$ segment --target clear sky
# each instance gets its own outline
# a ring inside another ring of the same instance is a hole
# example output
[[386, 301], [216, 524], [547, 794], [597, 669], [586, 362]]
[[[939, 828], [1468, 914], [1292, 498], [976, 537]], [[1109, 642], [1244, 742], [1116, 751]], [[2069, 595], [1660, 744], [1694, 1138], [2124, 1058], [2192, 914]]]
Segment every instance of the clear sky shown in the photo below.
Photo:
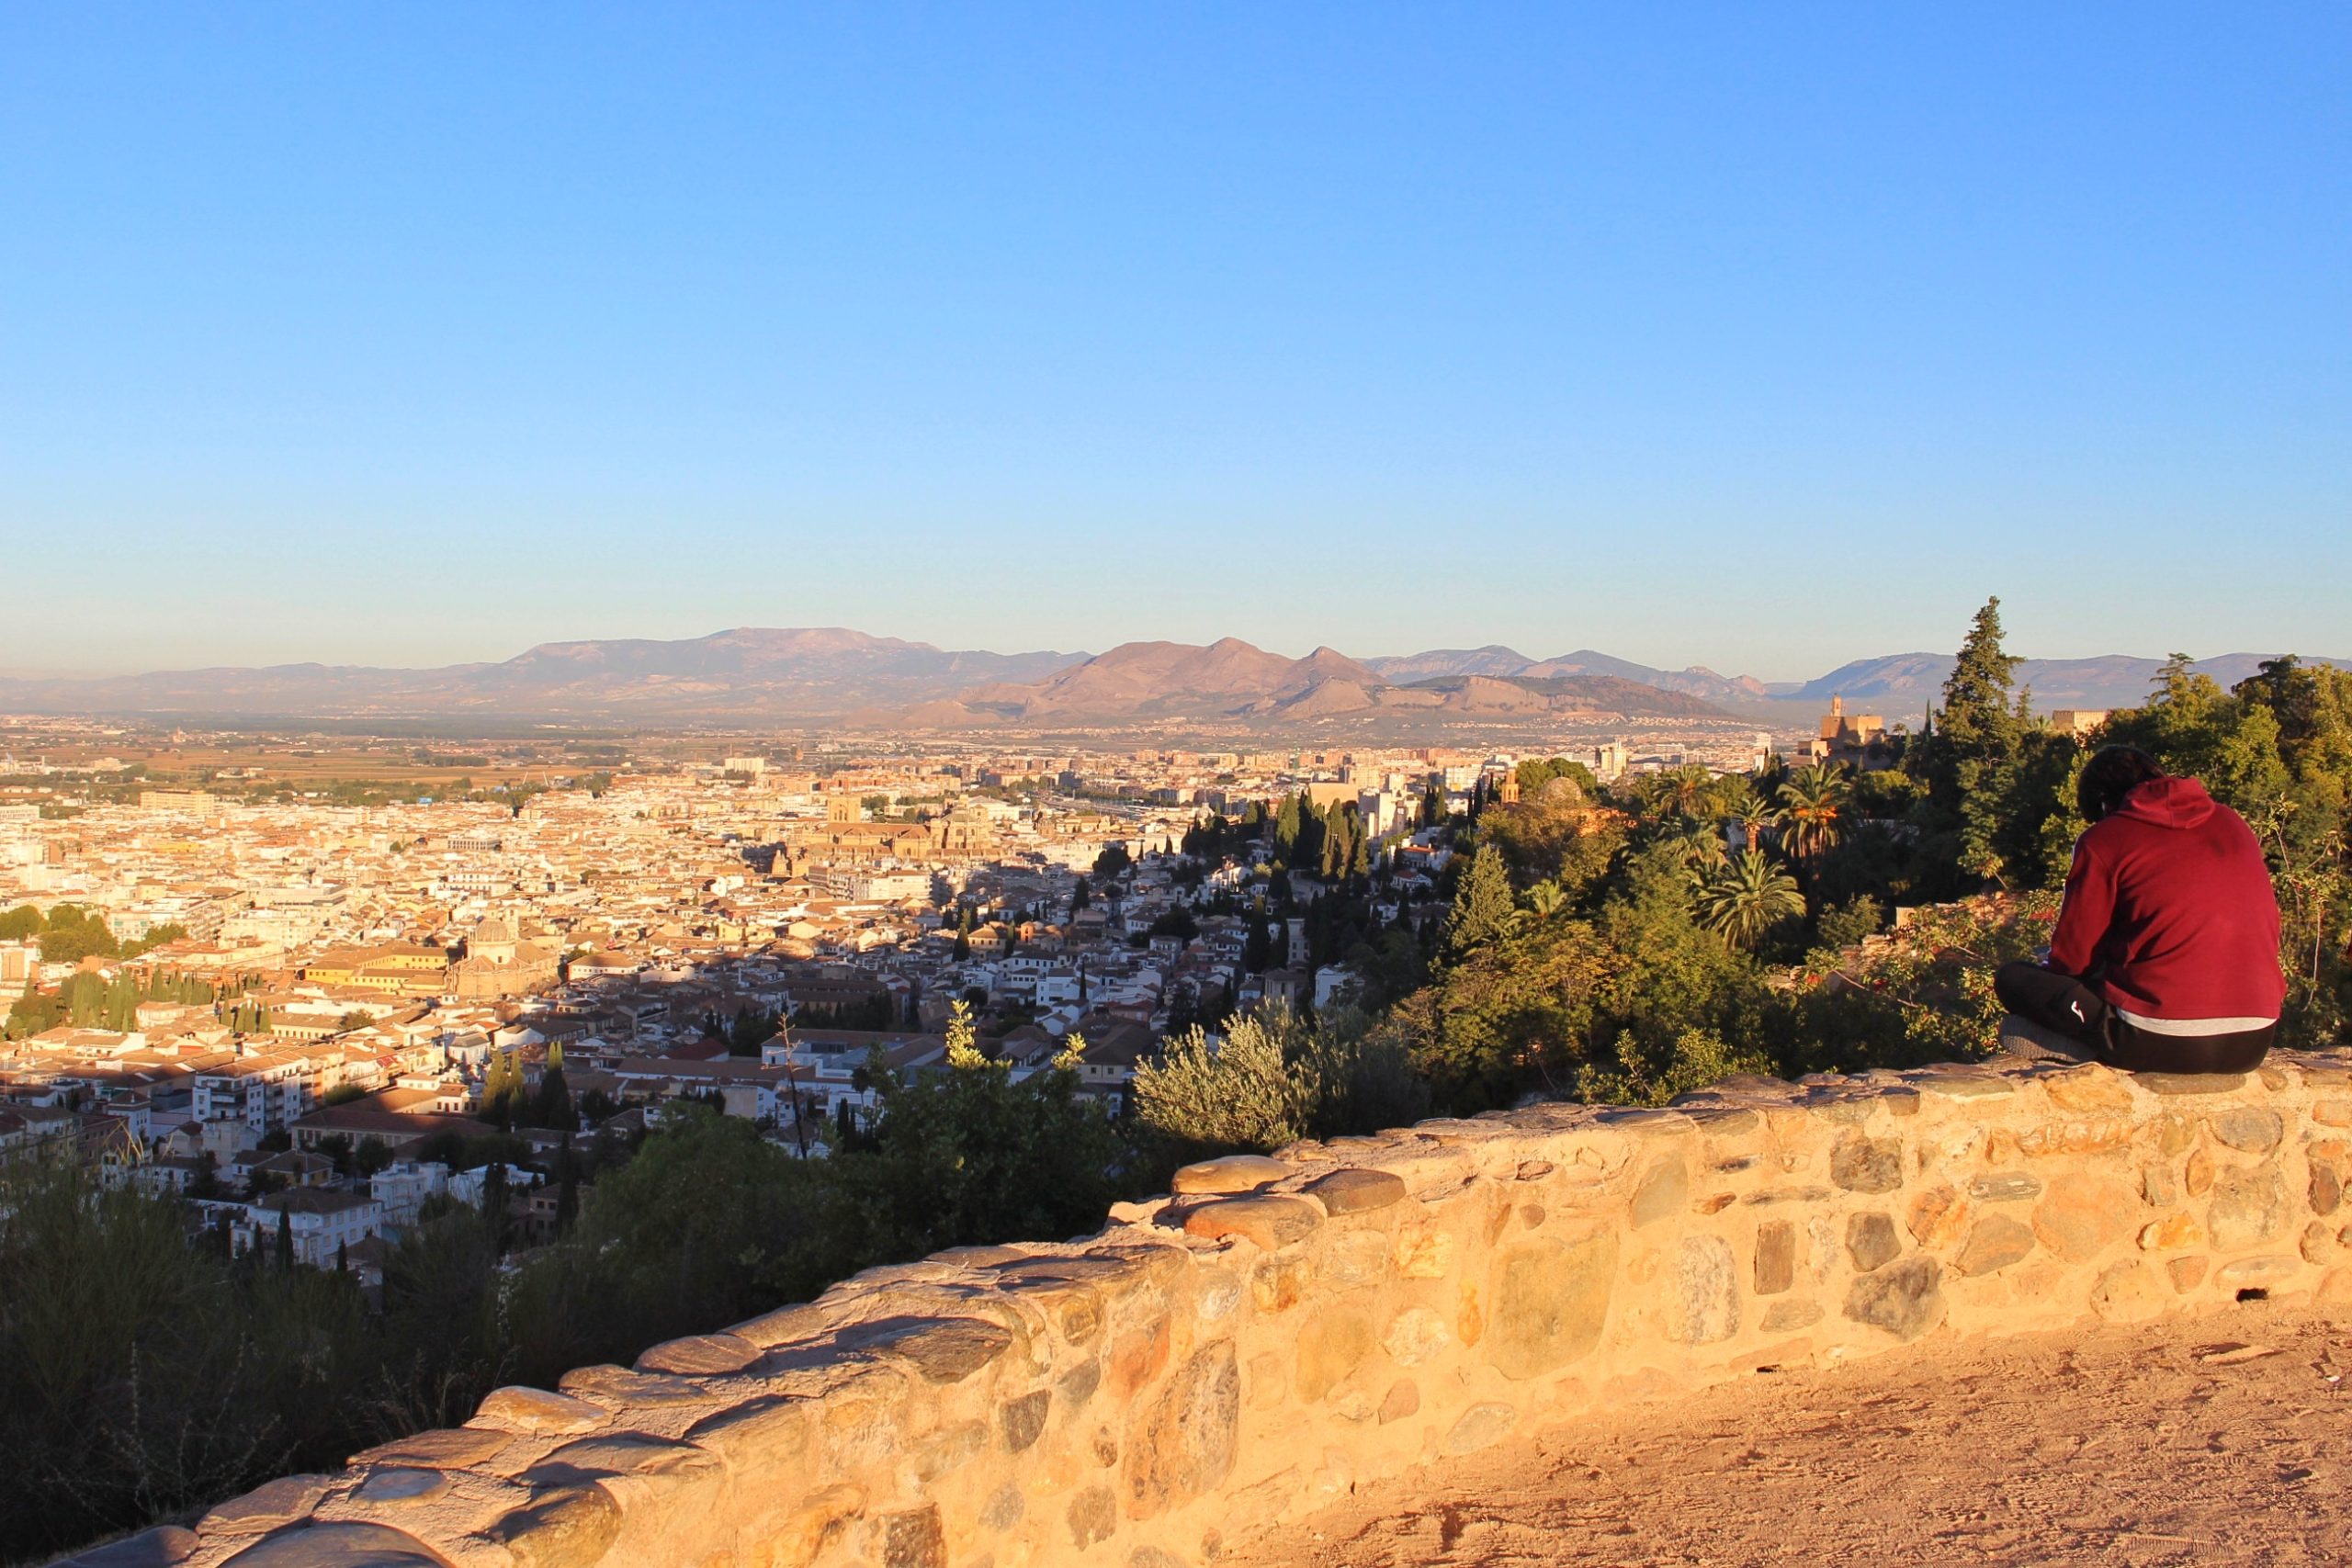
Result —
[[733, 625], [841, 625], [957, 646], [1088, 648], [1153, 637], [1377, 653], [1493, 642], [1802, 679], [1857, 655], [1955, 646], [1975, 604], [1998, 592], [2017, 651], [2047, 656], [2251, 649], [2352, 655], [2352, 6], [2221, 5], [1033, 6], [119, 5], [14, 0], [0, 8], [0, 669], [79, 671], [293, 660], [413, 663], [503, 657], [547, 637], [696, 635]]

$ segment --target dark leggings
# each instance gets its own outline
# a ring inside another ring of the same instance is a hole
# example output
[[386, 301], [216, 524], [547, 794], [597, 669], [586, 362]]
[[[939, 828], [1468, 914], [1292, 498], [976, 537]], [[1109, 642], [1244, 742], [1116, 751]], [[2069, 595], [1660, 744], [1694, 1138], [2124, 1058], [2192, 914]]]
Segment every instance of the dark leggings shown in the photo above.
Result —
[[2017, 960], [2002, 965], [1996, 976], [1996, 992], [2005, 1009], [2079, 1043], [2095, 1058], [2120, 1070], [2200, 1074], [2244, 1073], [2260, 1064], [2273, 1041], [2275, 1026], [2236, 1033], [2201, 1036], [2177, 1036], [2140, 1031], [2119, 1016], [2098, 993], [2076, 978]]

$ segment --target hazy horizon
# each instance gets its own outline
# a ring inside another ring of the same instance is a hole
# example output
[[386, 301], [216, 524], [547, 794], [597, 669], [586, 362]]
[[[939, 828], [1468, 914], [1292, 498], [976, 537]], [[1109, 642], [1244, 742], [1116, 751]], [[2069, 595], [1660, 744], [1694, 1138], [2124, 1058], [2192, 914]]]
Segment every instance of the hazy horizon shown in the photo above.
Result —
[[[1099, 648], [1052, 648], [1043, 645], [959, 645], [920, 636], [863, 627], [748, 626], [716, 627], [678, 637], [657, 637], [628, 632], [546, 638], [478, 657], [440, 659], [413, 664], [392, 664], [321, 656], [272, 661], [273, 665], [415, 670], [500, 663], [545, 645], [696, 640], [741, 631], [843, 631], [884, 640], [930, 645], [947, 652], [1046, 653], [1093, 657], [1127, 643], [1169, 641], [1204, 646], [1229, 637], [1285, 658], [1301, 659], [1325, 645], [1295, 646], [1279, 639], [1265, 640], [1236, 631], [1201, 638], [1125, 637]], [[1728, 679], [1749, 678], [1768, 683], [1812, 682], [1849, 664], [1916, 655], [1949, 657], [1951, 650], [1924, 646], [1853, 651], [1814, 669], [1782, 673], [1727, 667], [1702, 659], [1649, 661], [1588, 642], [1529, 647], [1489, 638], [1480, 642], [1423, 643], [1414, 647], [1374, 649], [1335, 647], [1339, 653], [1359, 660], [1400, 658], [1445, 651], [1464, 652], [1501, 646], [1538, 662], [1580, 652], [1597, 653], [1671, 672], [1700, 669]], [[109, 679], [180, 670], [266, 668], [211, 660], [198, 665], [74, 669], [0, 668], [0, 678], [36, 680]], [[2177, 650], [2109, 649], [2098, 654], [2052, 654], [2022, 646], [2013, 635], [2007, 639], [2009, 651], [2028, 660], [2124, 659], [2162, 660]], [[2308, 660], [2343, 660], [2342, 649], [2255, 647], [2189, 650], [2198, 661], [2238, 656], [2290, 653]]]

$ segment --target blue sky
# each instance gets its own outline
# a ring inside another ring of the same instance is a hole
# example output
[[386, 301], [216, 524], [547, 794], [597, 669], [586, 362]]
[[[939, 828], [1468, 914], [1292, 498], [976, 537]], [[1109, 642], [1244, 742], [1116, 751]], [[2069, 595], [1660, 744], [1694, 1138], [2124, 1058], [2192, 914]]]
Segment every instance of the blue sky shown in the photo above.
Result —
[[732, 625], [842, 625], [957, 646], [1079, 648], [1157, 637], [1376, 653], [1497, 641], [1800, 679], [1861, 654], [1955, 646], [1975, 604], [2000, 592], [2016, 650], [2045, 656], [2352, 647], [2352, 6], [115, 6], [16, 0], [0, 27], [0, 669], [79, 671], [304, 660], [403, 664], [504, 656], [547, 637], [696, 635]]

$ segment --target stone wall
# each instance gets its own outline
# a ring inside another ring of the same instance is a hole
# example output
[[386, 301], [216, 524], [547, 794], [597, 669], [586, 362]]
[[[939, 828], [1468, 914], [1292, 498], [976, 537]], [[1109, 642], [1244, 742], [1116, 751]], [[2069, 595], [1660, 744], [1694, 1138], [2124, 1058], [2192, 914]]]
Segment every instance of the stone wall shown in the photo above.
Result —
[[560, 1391], [499, 1390], [464, 1428], [430, 1432], [358, 1455], [340, 1474], [285, 1478], [210, 1513], [194, 1530], [154, 1531], [114, 1550], [201, 1564], [647, 1564], [971, 1568], [1060, 1563], [1167, 1568], [1214, 1562], [1225, 1542], [1374, 1478], [1607, 1407], [1756, 1371], [1897, 1349], [1929, 1335], [1998, 1333], [2215, 1309], [2252, 1291], [2352, 1299], [2352, 1214], [2340, 1210], [2352, 1163], [2352, 1070], [2328, 1058], [2283, 1055], [2245, 1078], [2131, 1077], [2096, 1066], [1959, 1067], [1790, 1084], [1746, 1078], [1655, 1112], [1553, 1105], [1188, 1168], [1174, 1196], [1116, 1210], [1111, 1229], [1074, 1243], [967, 1249], [855, 1277], [816, 1301], [566, 1377]]

